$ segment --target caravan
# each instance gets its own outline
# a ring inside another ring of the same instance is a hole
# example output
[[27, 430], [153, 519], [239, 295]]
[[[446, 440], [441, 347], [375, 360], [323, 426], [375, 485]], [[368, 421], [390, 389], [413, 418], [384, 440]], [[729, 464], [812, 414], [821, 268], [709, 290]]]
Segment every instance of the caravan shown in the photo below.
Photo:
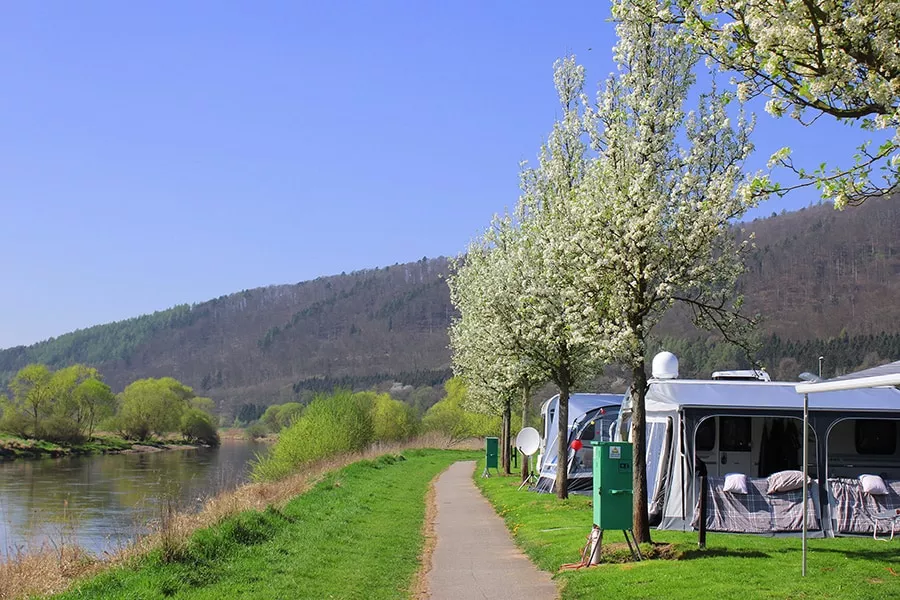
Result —
[[[568, 407], [568, 437], [566, 446], [569, 450], [567, 459], [568, 471], [568, 492], [581, 492], [590, 493], [593, 479], [591, 441], [612, 441], [620, 407], [622, 403], [622, 394], [613, 394], [576, 393], [570, 396]], [[542, 426], [542, 437], [537, 464], [539, 476], [538, 481], [532, 489], [539, 492], [550, 493], [554, 492], [558, 460], [558, 412], [559, 396], [555, 395], [541, 406]], [[582, 448], [576, 450], [572, 449], [572, 444], [576, 439], [582, 443]]]
[[[772, 483], [802, 470], [802, 397], [795, 392], [795, 383], [765, 381], [751, 372], [744, 378], [726, 377], [709, 381], [677, 379], [677, 358], [664, 352], [653, 360], [653, 374], [646, 394], [648, 499], [651, 522], [663, 529], [690, 529], [698, 524], [697, 506], [700, 493], [700, 474], [706, 474], [708, 483], [706, 520], [709, 530], [763, 533], [800, 531], [805, 506], [809, 527], [824, 536], [845, 533], [872, 533], [882, 514], [900, 507], [900, 393], [894, 387], [820, 393], [810, 398], [808, 431], [810, 494], [805, 504], [796, 486], [780, 488]], [[875, 495], [861, 487], [859, 475], [877, 475], [884, 484], [884, 493]], [[626, 439], [630, 431], [631, 407], [627, 395], [619, 415], [618, 430]], [[738, 488], [726, 486], [726, 475], [737, 474]]]

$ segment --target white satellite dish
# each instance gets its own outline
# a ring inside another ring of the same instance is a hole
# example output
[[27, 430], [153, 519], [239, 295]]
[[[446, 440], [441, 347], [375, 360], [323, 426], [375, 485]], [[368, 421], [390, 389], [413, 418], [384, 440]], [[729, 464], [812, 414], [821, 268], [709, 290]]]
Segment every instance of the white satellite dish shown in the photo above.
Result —
[[516, 446], [525, 456], [530, 456], [536, 453], [540, 447], [540, 434], [534, 427], [524, 427], [518, 434], [516, 438]]

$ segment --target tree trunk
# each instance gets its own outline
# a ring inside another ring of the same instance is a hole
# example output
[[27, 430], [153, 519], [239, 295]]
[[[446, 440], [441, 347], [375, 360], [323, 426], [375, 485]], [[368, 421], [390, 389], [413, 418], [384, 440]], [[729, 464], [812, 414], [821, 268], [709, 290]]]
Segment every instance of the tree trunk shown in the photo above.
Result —
[[558, 452], [556, 472], [556, 494], [559, 499], [568, 499], [568, 458], [569, 454], [568, 439], [568, 405], [570, 392], [568, 382], [564, 385], [559, 385], [559, 399], [557, 411], [558, 427]]
[[[522, 418], [522, 428], [527, 428], [530, 399], [530, 387], [526, 385], [523, 389]], [[522, 468], [521, 473], [523, 482], [527, 480], [529, 476], [529, 459], [530, 457], [523, 455], [522, 460]]]
[[506, 475], [511, 475], [511, 454], [510, 450], [511, 442], [511, 401], [507, 400], [504, 404], [502, 422], [502, 431], [501, 440], [502, 448], [501, 452], [503, 473]]
[[646, 422], [645, 401], [647, 386], [647, 379], [644, 362], [632, 366], [632, 388], [631, 392], [632, 420], [631, 440], [633, 445], [633, 532], [637, 541], [643, 543], [651, 542], [649, 521], [646, 464]]

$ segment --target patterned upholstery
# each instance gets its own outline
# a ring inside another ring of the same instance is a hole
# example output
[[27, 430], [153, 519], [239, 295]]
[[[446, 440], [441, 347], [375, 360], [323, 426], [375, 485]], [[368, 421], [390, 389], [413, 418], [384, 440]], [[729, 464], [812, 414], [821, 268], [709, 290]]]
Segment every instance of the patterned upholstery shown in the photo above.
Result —
[[[707, 491], [707, 512], [706, 525], [708, 531], [750, 533], [798, 532], [802, 530], [802, 489], [770, 495], [766, 494], [768, 483], [767, 478], [748, 478], [748, 494], [735, 494], [723, 491], [725, 477], [709, 477]], [[819, 485], [812, 479], [808, 489], [807, 516], [808, 530], [820, 530], [817, 506], [814, 497]], [[691, 524], [695, 529], [699, 527], [699, 501]]]
[[[874, 523], [872, 516], [900, 508], [900, 480], [884, 480], [888, 490], [888, 495], [873, 495], [865, 493], [858, 478], [832, 478], [828, 480], [830, 496], [829, 500], [832, 507], [832, 515], [835, 521], [835, 533], [860, 534], [874, 534]], [[885, 533], [890, 532], [891, 525], [889, 520], [879, 524], [880, 531]]]

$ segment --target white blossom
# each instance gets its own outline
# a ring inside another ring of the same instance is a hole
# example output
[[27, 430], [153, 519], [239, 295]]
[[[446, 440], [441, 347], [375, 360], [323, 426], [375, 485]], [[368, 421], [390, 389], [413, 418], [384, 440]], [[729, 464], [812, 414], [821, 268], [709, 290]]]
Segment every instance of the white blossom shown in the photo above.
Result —
[[[840, 2], [812, 2], [796, 0], [677, 0], [678, 9], [672, 20], [682, 22], [681, 36], [724, 69], [738, 73], [738, 94], [742, 102], [753, 96], [767, 96], [766, 111], [777, 117], [787, 114], [805, 124], [812, 124], [820, 115], [829, 115], [871, 131], [884, 141], [874, 150], [857, 148], [852, 164], [809, 172], [788, 162], [779, 163], [795, 172], [801, 182], [792, 187], [815, 185], [840, 208], [847, 203], [858, 203], [871, 196], [885, 195], [896, 190], [900, 176], [897, 157], [900, 152], [900, 22], [900, 0], [847, 0]], [[758, 186], [784, 193], [761, 179]]]

